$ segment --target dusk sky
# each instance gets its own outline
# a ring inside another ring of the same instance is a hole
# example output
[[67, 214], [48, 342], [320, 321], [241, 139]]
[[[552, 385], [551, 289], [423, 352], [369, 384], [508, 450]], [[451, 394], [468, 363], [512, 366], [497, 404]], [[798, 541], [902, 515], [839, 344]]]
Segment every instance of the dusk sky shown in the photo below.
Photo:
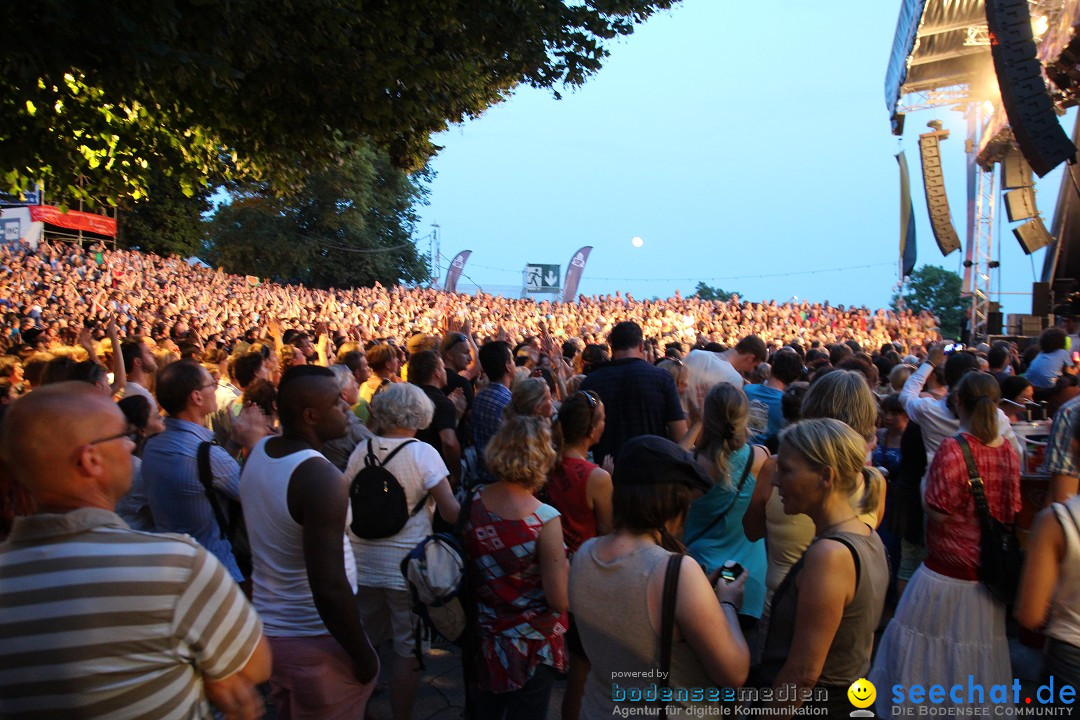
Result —
[[[659, 14], [613, 46], [605, 67], [582, 87], [556, 100], [551, 93], [524, 88], [482, 116], [435, 138], [444, 148], [432, 163], [437, 175], [417, 236], [440, 225], [443, 280], [448, 259], [464, 248], [474, 251], [459, 286], [517, 296], [526, 263], [560, 264], [563, 274], [573, 252], [583, 245], [594, 245], [579, 291], [586, 294], [628, 291], [638, 298], [692, 293], [699, 279], [752, 300], [797, 298], [878, 307], [887, 305], [898, 279], [899, 181], [895, 155], [901, 147], [907, 152], [917, 226], [918, 262], [960, 270], [961, 252], [942, 258], [930, 230], [922, 186], [917, 139], [929, 120], [940, 119], [953, 136], [942, 143], [943, 165], [954, 224], [963, 239], [966, 230], [963, 114], [944, 107], [909, 115], [902, 145], [891, 133], [884, 98], [884, 78], [900, 5], [899, 0], [754, 3], [685, 0], [670, 12]], [[1001, 248], [1001, 291], [1030, 292], [1033, 275], [1041, 272], [1043, 250], [1028, 259], [1003, 221], [996, 236]], [[1037, 202], [1049, 228], [1061, 170], [1039, 182]], [[1006, 312], [1030, 312], [1030, 296], [1003, 295]]]

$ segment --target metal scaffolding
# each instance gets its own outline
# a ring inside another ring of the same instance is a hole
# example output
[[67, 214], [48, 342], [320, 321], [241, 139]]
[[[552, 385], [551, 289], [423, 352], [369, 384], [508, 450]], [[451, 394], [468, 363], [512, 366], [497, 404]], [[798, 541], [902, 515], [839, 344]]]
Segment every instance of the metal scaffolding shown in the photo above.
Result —
[[986, 340], [992, 282], [992, 272], [997, 269], [997, 262], [992, 259], [996, 203], [995, 166], [991, 166], [989, 170], [977, 166], [977, 193], [976, 216], [972, 258], [971, 288], [965, 288], [971, 292], [971, 317], [970, 332], [972, 339]]

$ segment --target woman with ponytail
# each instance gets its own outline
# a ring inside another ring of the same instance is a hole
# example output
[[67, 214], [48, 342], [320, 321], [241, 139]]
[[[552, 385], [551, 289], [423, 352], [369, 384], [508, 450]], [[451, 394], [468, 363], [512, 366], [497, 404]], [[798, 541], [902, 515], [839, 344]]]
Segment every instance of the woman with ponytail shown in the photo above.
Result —
[[687, 518], [683, 539], [691, 556], [702, 564], [707, 574], [716, 571], [728, 560], [733, 560], [743, 566], [748, 575], [740, 618], [744, 632], [748, 634], [761, 616], [765, 600], [765, 578], [767, 562], [764, 540], [750, 542], [743, 533], [742, 518], [753, 494], [757, 476], [769, 453], [762, 447], [747, 444], [748, 400], [742, 389], [721, 382], [710, 390], [703, 404], [702, 430], [694, 449], [694, 458], [714, 483], [710, 491], [692, 503]]
[[[588, 449], [600, 439], [605, 427], [605, 408], [596, 392], [579, 390], [565, 400], [553, 425], [553, 434], [557, 457], [554, 469], [544, 490], [548, 502], [562, 514], [564, 539], [571, 559], [585, 541], [612, 531], [612, 477], [607, 471], [587, 459]], [[562, 720], [577, 720], [580, 716], [580, 708], [590, 666], [571, 612], [566, 640], [570, 661], [566, 687], [563, 695]]]
[[[990, 513], [1004, 524], [1011, 525], [1021, 505], [1018, 454], [1000, 435], [998, 421], [999, 384], [992, 375], [971, 371], [962, 377], [955, 391], [955, 406], [960, 422], [958, 435], [943, 439], [924, 480], [923, 503], [927, 516], [926, 559], [914, 574], [881, 641], [870, 681], [888, 686], [923, 682], [927, 677], [948, 688], [955, 683], [981, 683], [984, 687], [1007, 682], [1013, 677], [1006, 634], [1006, 609], [979, 581], [981, 529], [970, 485], [964, 445], [968, 448], [982, 482]], [[893, 714], [890, 692], [878, 695], [877, 713], [884, 718]]]
[[[875, 630], [879, 622], [889, 579], [887, 557], [879, 536], [860, 516], [875, 509], [885, 484], [879, 472], [864, 464], [866, 445], [864, 438], [843, 422], [828, 417], [800, 421], [781, 432], [777, 468], [773, 481], [787, 515], [805, 514], [813, 521], [815, 536], [800, 560], [794, 565], [773, 596], [772, 611], [761, 659], [759, 683], [777, 689], [776, 696], [790, 698], [789, 702], [775, 702], [775, 716], [791, 717], [811, 688], [827, 693], [828, 717], [846, 717], [851, 708], [847, 693], [851, 684], [864, 676], [869, 668]], [[795, 685], [795, 692], [783, 692]]]

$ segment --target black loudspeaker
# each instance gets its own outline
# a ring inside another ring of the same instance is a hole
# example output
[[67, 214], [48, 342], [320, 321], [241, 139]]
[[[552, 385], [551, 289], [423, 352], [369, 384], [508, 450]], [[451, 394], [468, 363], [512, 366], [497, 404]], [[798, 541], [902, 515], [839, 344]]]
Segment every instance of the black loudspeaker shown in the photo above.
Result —
[[988, 27], [991, 35], [991, 51], [1003, 103], [1016, 141], [1028, 162], [1039, 177], [1043, 177], [1055, 167], [1075, 156], [1076, 148], [1060, 125], [1041, 73], [1042, 66], [1036, 56], [1036, 49], [1032, 33], [1027, 0], [985, 0]]
[[1034, 187], [1034, 182], [1031, 169], [1023, 155], [1015, 145], [1010, 144], [1009, 150], [1002, 160], [1002, 185], [1004, 189], [1010, 189], [1030, 187]]
[[987, 316], [987, 329], [986, 331], [988, 335], [999, 335], [1002, 333], [1003, 325], [1003, 313], [999, 311], [990, 311]]
[[1053, 238], [1046, 229], [1041, 219], [1036, 217], [1012, 230], [1025, 253], [1029, 255], [1053, 242]]
[[1015, 222], [1031, 218], [1035, 216], [1037, 211], [1035, 205], [1034, 188], [1021, 188], [1009, 191], [1004, 194], [1007, 215], [1009, 222]]
[[1034, 282], [1032, 286], [1032, 315], [1039, 316], [1044, 316], [1049, 315], [1051, 311], [1050, 288], [1050, 284], [1046, 282]]
[[948, 137], [948, 131], [939, 131], [920, 135], [919, 140], [925, 195], [933, 233], [942, 254], [946, 256], [960, 248], [960, 242], [952, 222], [942, 174], [939, 141], [939, 137]]
[[906, 115], [903, 113], [896, 113], [894, 117], [893, 130], [893, 134], [896, 136], [902, 136], [904, 131], [905, 121]]

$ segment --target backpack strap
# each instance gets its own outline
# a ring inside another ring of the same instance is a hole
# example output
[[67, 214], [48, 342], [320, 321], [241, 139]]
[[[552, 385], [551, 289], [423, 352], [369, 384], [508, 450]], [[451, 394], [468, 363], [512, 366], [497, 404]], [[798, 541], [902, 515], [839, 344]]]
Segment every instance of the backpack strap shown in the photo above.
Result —
[[[377, 466], [385, 469], [388, 464], [405, 446], [418, 442], [415, 438], [410, 438], [393, 449], [380, 462], [374, 452], [373, 439], [368, 439], [368, 451], [365, 460], [365, 465], [368, 467]], [[410, 511], [409, 517], [415, 516], [426, 504], [429, 497], [430, 493], [425, 493]]]
[[225, 540], [227, 536], [227, 528], [231, 527], [226, 520], [217, 498], [216, 491], [213, 486], [213, 478], [210, 461], [210, 448], [217, 443], [210, 441], [204, 441], [199, 444], [197, 451], [197, 458], [199, 479], [204, 488], [205, 494], [212, 508], [216, 521], [219, 526], [220, 538]]
[[[666, 566], [661, 609], [660, 664], [660, 669], [664, 675], [661, 681], [661, 688], [667, 688], [669, 680], [672, 651], [677, 593], [681, 565], [684, 555], [680, 553], [674, 553], [669, 556]], [[666, 719], [667, 715], [666, 703], [660, 706], [660, 717]]]

